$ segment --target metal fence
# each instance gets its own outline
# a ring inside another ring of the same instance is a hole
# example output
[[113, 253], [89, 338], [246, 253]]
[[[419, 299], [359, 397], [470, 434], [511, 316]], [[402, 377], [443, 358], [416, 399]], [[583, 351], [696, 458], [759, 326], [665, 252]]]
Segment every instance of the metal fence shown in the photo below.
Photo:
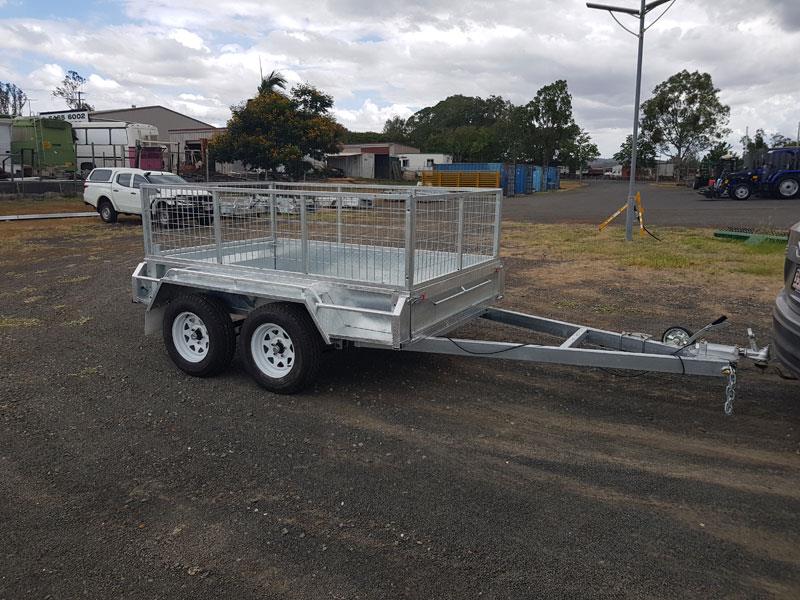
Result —
[[149, 257], [213, 263], [285, 271], [407, 289], [489, 261], [498, 257], [502, 195], [501, 190], [458, 190], [438, 188], [320, 184], [286, 184], [271, 182], [258, 187], [252, 185], [142, 186], [143, 217], [146, 253]]

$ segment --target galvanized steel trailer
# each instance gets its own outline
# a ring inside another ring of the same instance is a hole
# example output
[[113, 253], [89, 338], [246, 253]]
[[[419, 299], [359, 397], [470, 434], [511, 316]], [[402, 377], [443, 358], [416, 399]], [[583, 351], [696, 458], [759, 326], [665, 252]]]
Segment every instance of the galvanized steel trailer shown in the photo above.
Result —
[[[518, 360], [580, 366], [728, 377], [726, 409], [731, 410], [736, 363], [743, 357], [761, 364], [768, 360], [768, 348], [728, 346], [706, 343], [704, 334], [722, 325], [722, 319], [696, 334], [674, 327], [660, 341], [641, 334], [616, 333], [493, 307], [503, 296], [504, 271], [500, 258], [502, 189], [271, 183], [234, 185], [141, 186], [145, 257], [133, 273], [133, 300], [146, 304], [145, 331], [150, 334], [161, 330], [169, 354], [180, 369], [197, 376], [212, 375], [227, 367], [234, 353], [238, 329], [240, 356], [249, 373], [265, 388], [282, 393], [296, 392], [314, 379], [323, 348], [352, 346]], [[446, 333], [477, 317], [560, 338], [554, 346], [446, 338]]]

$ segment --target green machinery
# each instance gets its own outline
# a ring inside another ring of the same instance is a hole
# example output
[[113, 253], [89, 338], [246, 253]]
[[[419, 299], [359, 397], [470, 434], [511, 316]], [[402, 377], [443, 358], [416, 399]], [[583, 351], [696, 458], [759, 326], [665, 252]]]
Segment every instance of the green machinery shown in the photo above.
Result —
[[14, 162], [22, 165], [24, 175], [52, 177], [60, 176], [75, 169], [76, 157], [71, 124], [64, 120], [33, 117], [14, 118], [12, 130], [11, 153], [15, 158]]

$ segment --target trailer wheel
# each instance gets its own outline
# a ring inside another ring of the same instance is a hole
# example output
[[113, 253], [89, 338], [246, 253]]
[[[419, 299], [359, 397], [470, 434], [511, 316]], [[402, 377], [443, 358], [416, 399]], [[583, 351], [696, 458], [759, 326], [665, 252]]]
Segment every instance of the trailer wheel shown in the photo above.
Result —
[[752, 191], [749, 185], [745, 183], [741, 183], [735, 185], [731, 190], [730, 194], [732, 198], [743, 201], [748, 199], [751, 195]]
[[114, 208], [112, 203], [107, 198], [102, 198], [98, 205], [98, 211], [102, 221], [110, 224], [116, 222], [118, 216], [117, 212]]
[[261, 307], [253, 311], [243, 324], [240, 333], [240, 353], [246, 369], [260, 386], [275, 393], [290, 394], [300, 391], [311, 383], [316, 376], [320, 365], [323, 342], [305, 307], [293, 304], [273, 303]]
[[778, 193], [781, 198], [794, 198], [800, 190], [800, 182], [795, 178], [789, 177], [781, 179], [778, 185]]
[[661, 339], [663, 343], [673, 345], [681, 348], [687, 345], [693, 334], [690, 330], [681, 326], [673, 326], [666, 329], [662, 334]]
[[166, 306], [163, 324], [163, 338], [168, 353], [175, 364], [183, 371], [193, 376], [202, 377], [212, 376], [222, 371], [231, 363], [235, 350], [235, 330], [228, 311], [224, 304], [215, 298], [199, 294], [180, 296]]

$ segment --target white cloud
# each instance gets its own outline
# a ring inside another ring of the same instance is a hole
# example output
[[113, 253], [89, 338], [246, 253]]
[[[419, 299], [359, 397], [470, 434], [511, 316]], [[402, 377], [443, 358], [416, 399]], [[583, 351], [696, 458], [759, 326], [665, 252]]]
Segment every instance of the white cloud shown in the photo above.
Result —
[[[605, 155], [613, 154], [632, 125], [636, 39], [621, 31], [605, 12], [588, 10], [582, 0], [509, 0], [488, 6], [479, 0], [441, 0], [433, 5], [416, 0], [371, 2], [364, 0], [297, 0], [289, 5], [275, 1], [233, 0], [222, 5], [218, 0], [193, 0], [191, 8], [176, 0], [125, 0], [129, 23], [100, 26], [87, 20], [0, 19], [0, 50], [7, 58], [0, 67], [0, 75], [28, 90], [37, 110], [63, 107], [49, 92], [71, 68], [87, 77], [87, 100], [99, 108], [160, 103], [220, 125], [230, 116], [228, 107], [253, 94], [259, 80], [259, 58], [265, 72], [278, 68], [292, 84], [307, 81], [335, 96], [335, 116], [351, 130], [381, 129], [387, 117], [409, 114], [453, 94], [501, 95], [518, 103], [529, 101], [541, 86], [559, 78], [567, 79], [573, 95], [576, 120], [591, 134]], [[800, 100], [800, 4], [789, 0], [731, 0], [723, 6], [698, 0], [680, 0], [646, 36], [643, 96], [668, 76], [683, 68], [709, 71], [731, 109], [732, 142], [742, 135], [746, 126], [791, 134], [796, 130]], [[33, 56], [39, 57], [43, 64], [20, 70]]]
[[363, 102], [362, 106], [356, 109], [345, 109], [335, 108], [334, 113], [338, 121], [349, 129], [359, 131], [381, 131], [386, 120], [396, 116], [406, 118], [415, 112], [407, 106], [399, 105], [379, 106], [370, 99], [368, 99]]
[[176, 41], [186, 47], [195, 50], [207, 50], [202, 38], [198, 35], [185, 29], [174, 29], [168, 33], [168, 37]]
[[121, 87], [119, 83], [112, 79], [107, 79], [93, 72], [88, 78], [88, 83], [87, 88], [91, 94], [91, 91], [119, 90]]

